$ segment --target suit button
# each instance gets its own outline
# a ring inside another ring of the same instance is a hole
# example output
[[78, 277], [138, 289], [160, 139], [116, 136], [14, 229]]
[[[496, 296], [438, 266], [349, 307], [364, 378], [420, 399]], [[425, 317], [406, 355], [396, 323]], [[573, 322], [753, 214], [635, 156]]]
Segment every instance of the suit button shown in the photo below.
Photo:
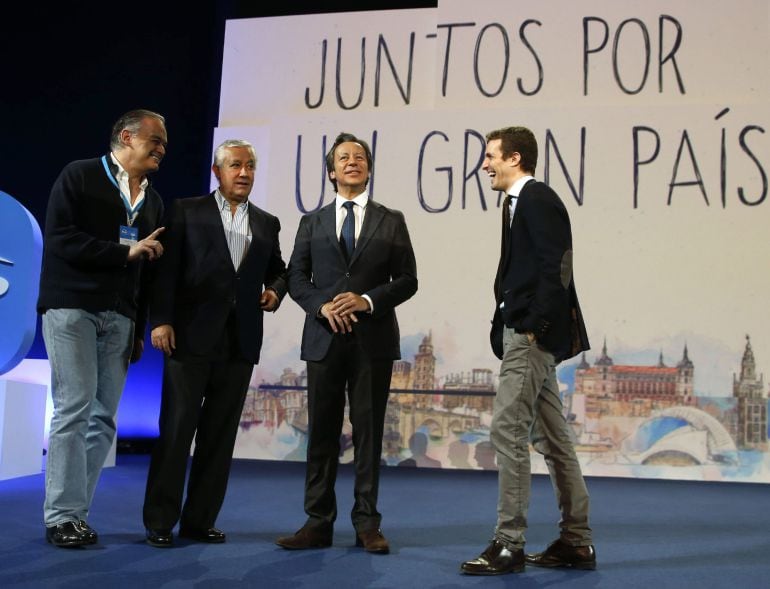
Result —
[[350, 277], [350, 273], [348, 272], [346, 272], [345, 276], [349, 278]]

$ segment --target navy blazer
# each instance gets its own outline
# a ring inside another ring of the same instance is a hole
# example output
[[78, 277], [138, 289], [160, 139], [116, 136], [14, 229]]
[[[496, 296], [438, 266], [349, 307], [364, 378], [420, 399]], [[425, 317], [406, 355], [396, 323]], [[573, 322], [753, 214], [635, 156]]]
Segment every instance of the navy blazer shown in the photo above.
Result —
[[518, 198], [511, 225], [508, 244], [503, 250], [496, 286], [497, 302], [503, 301], [502, 318], [505, 325], [519, 332], [532, 332], [540, 345], [553, 354], [558, 362], [590, 348], [577, 297], [573, 275], [571, 226], [566, 208], [556, 193], [547, 184], [532, 180], [524, 186]]
[[388, 208], [370, 199], [367, 204], [363, 224], [352, 258], [348, 264], [337, 237], [335, 202], [301, 218], [288, 270], [289, 295], [307, 312], [302, 339], [301, 356], [302, 360], [319, 361], [324, 358], [332, 341], [333, 333], [326, 319], [318, 315], [321, 306], [339, 293], [351, 291], [372, 298], [373, 313], [358, 312], [358, 323], [353, 323], [353, 332], [372, 359], [400, 359], [400, 334], [394, 307], [410, 298], [417, 291], [416, 262], [403, 213]]
[[177, 352], [207, 355], [220, 338], [230, 313], [234, 310], [240, 347], [244, 358], [256, 364], [259, 358], [263, 335], [263, 313], [259, 301], [264, 286], [275, 289], [280, 301], [286, 293], [285, 264], [281, 256], [279, 240], [280, 223], [278, 218], [249, 203], [249, 221], [252, 241], [238, 269], [234, 268], [227, 244], [220, 213], [215, 197], [211, 194], [199, 197], [179, 199], [172, 204], [170, 221], [163, 236], [164, 254], [159, 261], [157, 277], [154, 281], [150, 315], [151, 327], [169, 323], [175, 330]]

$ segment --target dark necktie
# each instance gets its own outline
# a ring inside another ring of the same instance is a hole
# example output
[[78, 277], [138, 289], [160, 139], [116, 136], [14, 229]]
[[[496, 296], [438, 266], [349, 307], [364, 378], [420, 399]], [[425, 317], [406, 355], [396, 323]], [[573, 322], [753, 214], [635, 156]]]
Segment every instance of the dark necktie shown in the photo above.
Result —
[[510, 233], [511, 221], [511, 206], [512, 202], [515, 197], [509, 194], [504, 199], [502, 214], [503, 230], [503, 236], [507, 237]]
[[501, 287], [502, 275], [504, 271], [504, 267], [509, 248], [511, 219], [510, 212], [510, 206], [513, 198], [509, 193], [504, 200], [502, 208], [501, 252], [494, 287], [497, 304], [502, 300]]
[[349, 261], [352, 257], [355, 246], [355, 218], [353, 210], [355, 203], [351, 201], [348, 201], [342, 204], [346, 211], [346, 216], [344, 220], [340, 236], [340, 241], [343, 248], [347, 255]]

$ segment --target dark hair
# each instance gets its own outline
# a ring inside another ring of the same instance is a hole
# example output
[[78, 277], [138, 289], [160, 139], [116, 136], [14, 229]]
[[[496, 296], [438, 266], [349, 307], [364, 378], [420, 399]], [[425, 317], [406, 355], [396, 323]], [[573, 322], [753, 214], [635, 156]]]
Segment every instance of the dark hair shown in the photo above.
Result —
[[141, 127], [143, 119], [149, 117], [158, 119], [161, 123], [165, 124], [165, 118], [161, 115], [152, 111], [144, 109], [136, 109], [123, 114], [113, 125], [110, 138], [110, 149], [114, 151], [122, 146], [120, 135], [123, 130], [127, 130], [133, 134], [137, 133]]
[[[334, 154], [337, 147], [341, 144], [347, 142], [352, 142], [360, 144], [364, 148], [370, 175], [373, 167], [373, 159], [371, 150], [367, 142], [358, 138], [354, 135], [350, 133], [340, 132], [336, 138], [332, 146], [326, 155], [326, 162], [327, 174], [336, 192], [337, 188], [337, 184], [336, 180], [331, 178], [331, 174], [334, 170]], [[368, 178], [366, 182], [368, 183]]]
[[489, 132], [486, 136], [486, 142], [498, 139], [501, 139], [501, 150], [503, 158], [510, 158], [515, 151], [521, 155], [521, 167], [524, 172], [534, 174], [536, 168], [538, 156], [538, 149], [537, 142], [532, 131], [524, 127], [506, 127]]

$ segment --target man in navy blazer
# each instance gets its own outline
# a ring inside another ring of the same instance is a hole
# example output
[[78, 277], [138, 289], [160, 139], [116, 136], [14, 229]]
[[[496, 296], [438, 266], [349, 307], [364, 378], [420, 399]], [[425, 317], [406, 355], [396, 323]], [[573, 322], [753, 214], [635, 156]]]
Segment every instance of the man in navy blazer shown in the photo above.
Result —
[[[501, 256], [495, 281], [496, 312], [504, 327], [499, 331], [493, 330], [493, 348], [502, 360], [490, 436], [496, 451], [499, 473], [498, 518], [493, 540], [478, 558], [462, 563], [461, 572], [474, 575], [492, 575], [523, 571], [526, 563], [538, 566], [595, 569], [596, 563], [589, 520], [589, 497], [563, 412], [555, 370], [556, 364], [588, 348], [588, 339], [578, 303], [573, 277], [571, 228], [567, 210], [557, 194], [547, 185], [533, 178], [539, 150], [532, 131], [523, 127], [510, 127], [489, 132], [483, 168], [490, 176], [492, 189], [507, 192], [503, 208], [503, 228]], [[529, 448], [530, 437], [534, 449], [544, 455], [561, 512], [560, 537], [542, 553], [525, 555], [524, 548], [531, 478]], [[495, 334], [502, 334], [502, 342], [495, 341]]]
[[[276, 311], [287, 289], [279, 242], [280, 220], [248, 202], [257, 163], [253, 145], [243, 140], [227, 140], [216, 149], [212, 169], [221, 186], [208, 196], [175, 200], [164, 244], [166, 256], [155, 281], [150, 311], [152, 345], [166, 354], [159, 425], [159, 437], [153, 452], [148, 475], [143, 513], [147, 542], [154, 547], [167, 547], [173, 543], [172, 528], [180, 521], [179, 535], [201, 542], [225, 542], [225, 534], [213, 526], [224, 499], [238, 425], [254, 365], [258, 363], [263, 335], [263, 311]], [[182, 506], [187, 461], [194, 436], [195, 446], [185, 502]]]
[[381, 516], [377, 504], [383, 428], [393, 362], [400, 357], [400, 334], [394, 308], [414, 295], [417, 289], [416, 262], [403, 214], [373, 201], [366, 190], [372, 167], [372, 154], [366, 142], [344, 132], [337, 137], [326, 158], [328, 176], [337, 191], [336, 201], [301, 219], [288, 269], [289, 295], [307, 312], [302, 339], [301, 358], [307, 361], [309, 433], [304, 507], [308, 520], [295, 535], [279, 538], [275, 543], [287, 549], [330, 547], [337, 510], [334, 492], [347, 388], [355, 457], [354, 504], [351, 515], [357, 535], [357, 545], [372, 553], [389, 553], [389, 546], [380, 529]]

